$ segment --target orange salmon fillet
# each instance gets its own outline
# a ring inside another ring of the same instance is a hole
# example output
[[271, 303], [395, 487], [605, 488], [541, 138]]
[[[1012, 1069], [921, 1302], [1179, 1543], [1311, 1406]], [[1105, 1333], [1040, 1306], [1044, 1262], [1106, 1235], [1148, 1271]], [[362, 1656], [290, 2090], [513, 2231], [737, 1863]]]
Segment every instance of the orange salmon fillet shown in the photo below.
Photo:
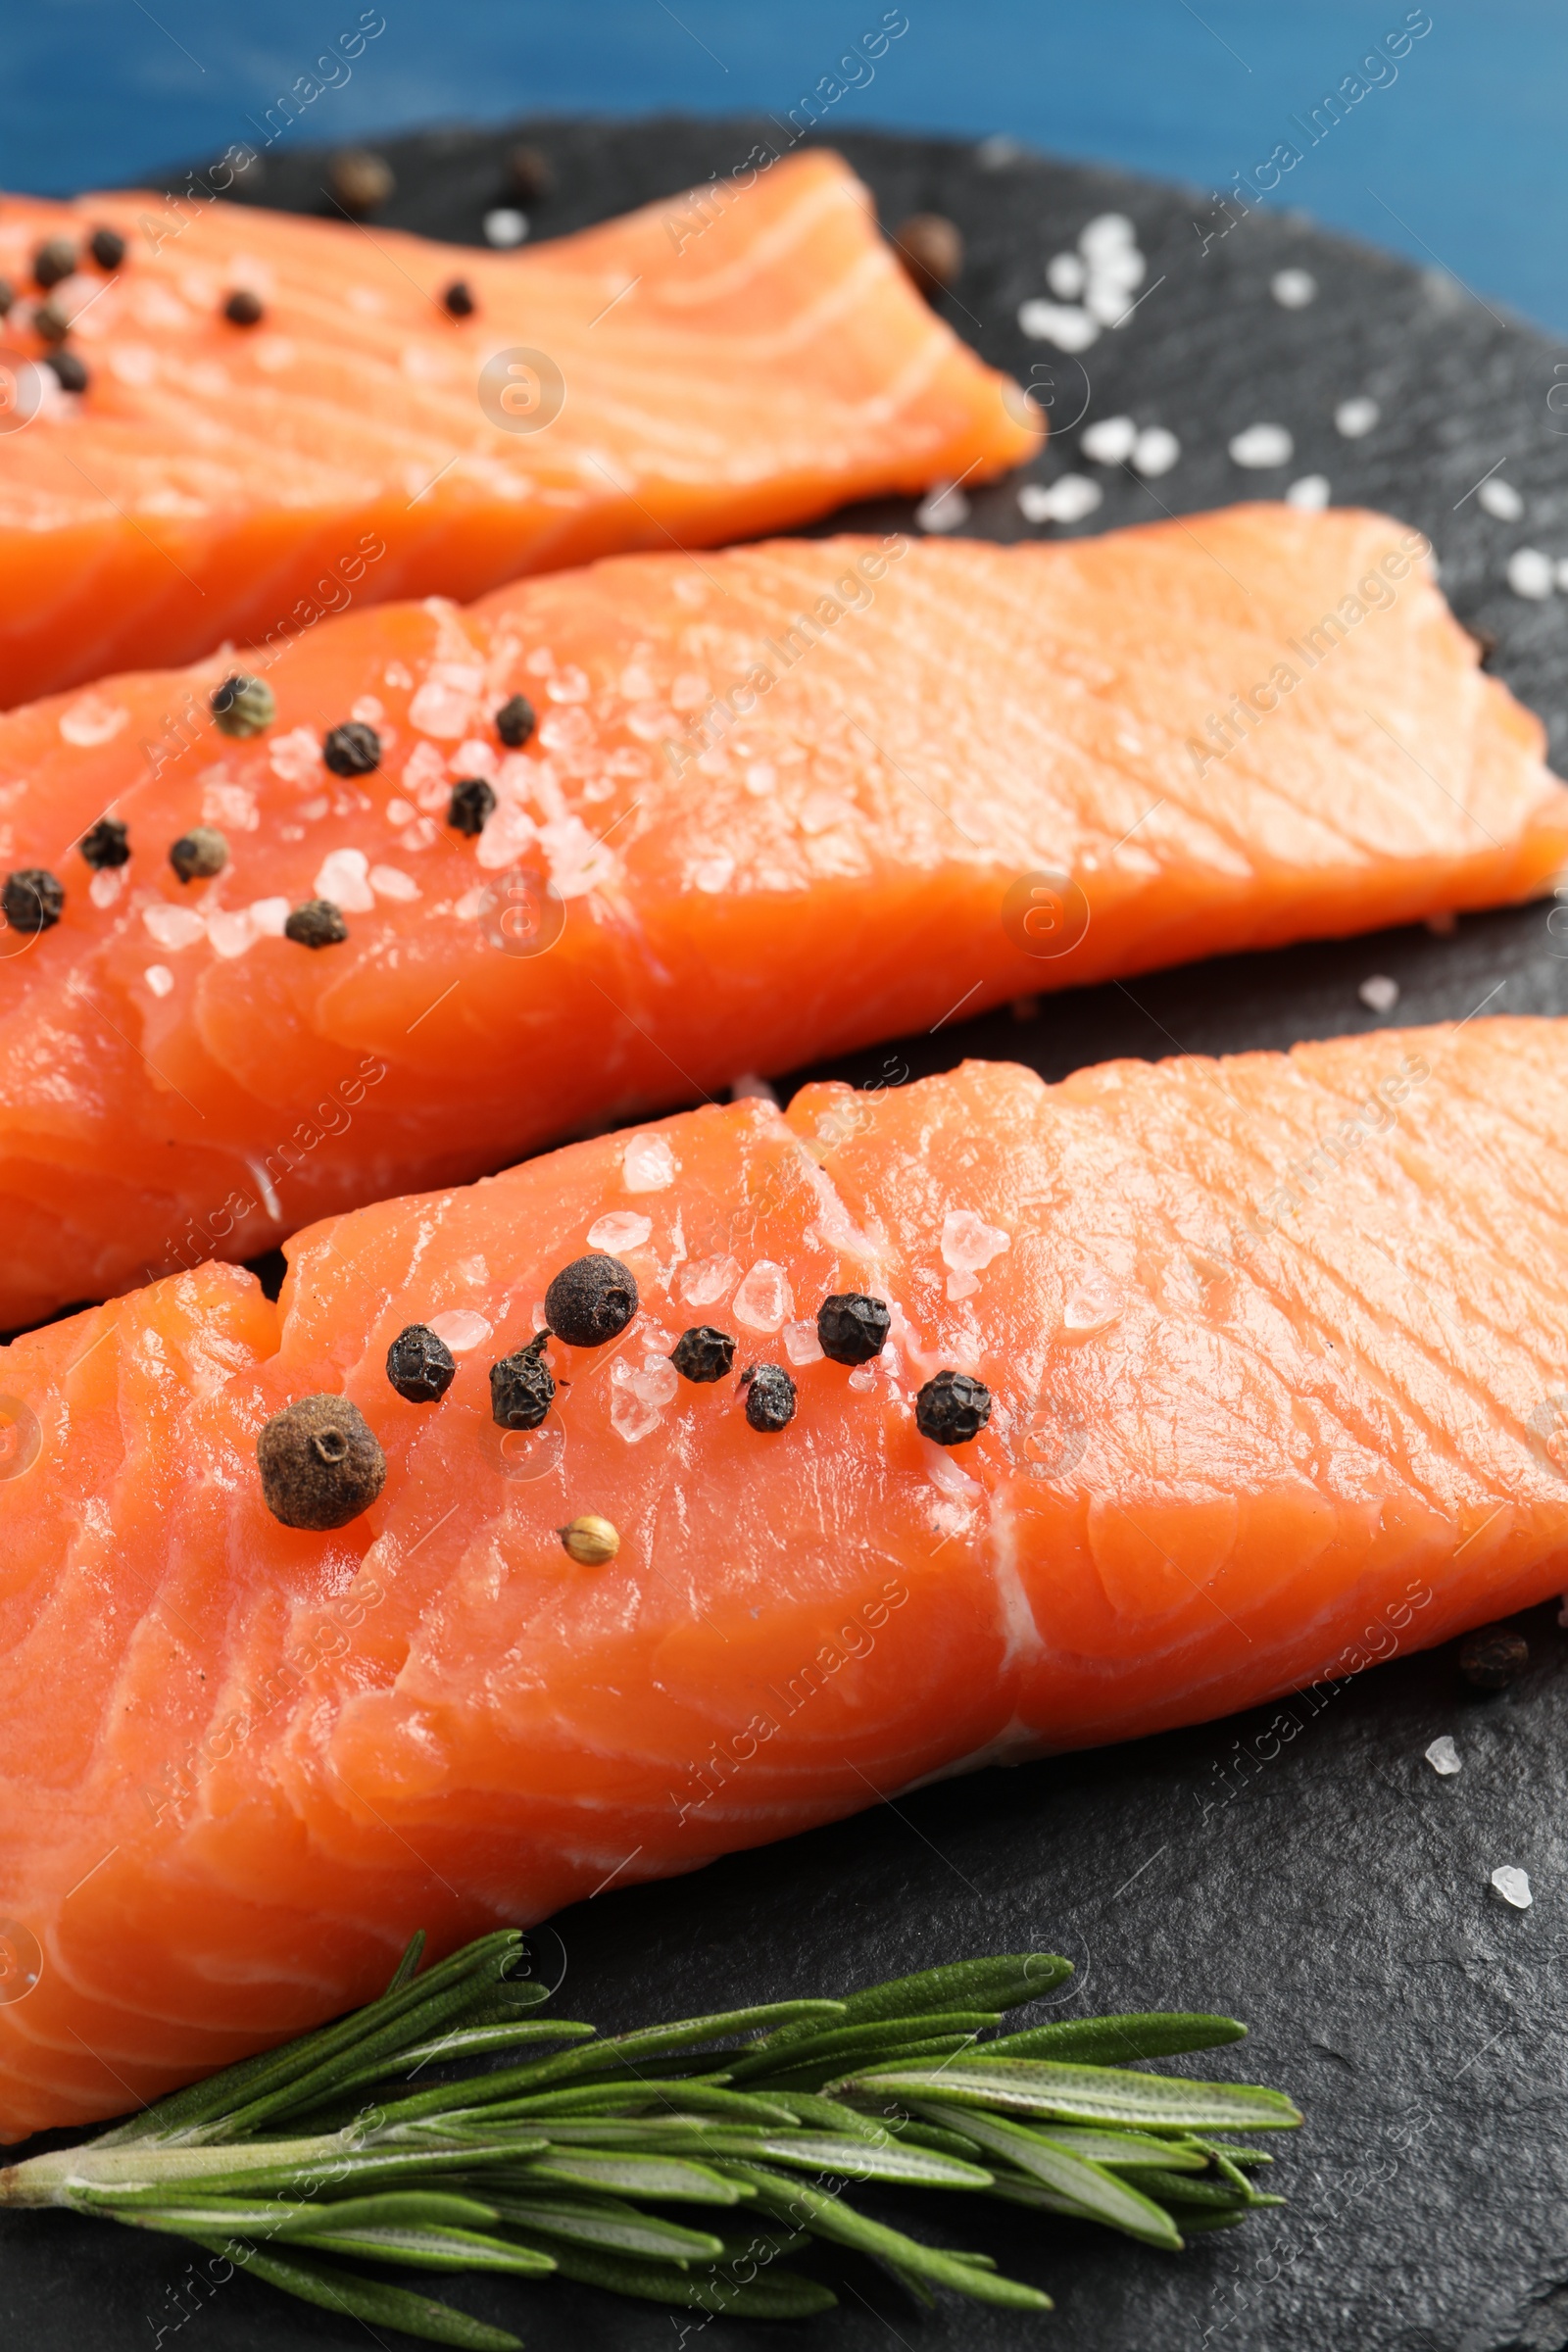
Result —
[[[1109, 1063], [1051, 1088], [1020, 1067], [978, 1064], [876, 1098], [813, 1084], [784, 1112], [751, 1100], [575, 1145], [472, 1188], [368, 1207], [297, 1237], [277, 1307], [245, 1271], [214, 1263], [24, 1338], [0, 1354], [12, 1448], [0, 1487], [0, 1896], [17, 1996], [0, 2005], [0, 2136], [99, 2117], [368, 1996], [416, 1925], [439, 1944], [844, 1815], [935, 1772], [1145, 1734], [1340, 1678], [1557, 1592], [1567, 1570], [1568, 1021], [1486, 1019], [1227, 1058]], [[286, 1402], [325, 1391], [357, 1401], [390, 1465], [378, 1502], [333, 1535], [291, 1533], [263, 1505], [256, 1438]], [[490, 1419], [487, 1368], [538, 1330], [551, 1277], [586, 1250], [615, 1250], [640, 1287], [639, 1311], [612, 1345], [548, 1350], [562, 1387], [535, 1435], [503, 1434]], [[697, 1387], [666, 1360], [680, 1332], [713, 1324], [798, 1383], [797, 1417], [774, 1435], [748, 1426], [734, 1378]], [[889, 1347], [853, 1374], [815, 1348], [818, 1303], [847, 1290], [890, 1302]], [[981, 1436], [947, 1447], [918, 1434], [914, 1396], [943, 1367], [983, 1379], [995, 1401]], [[403, 1402], [383, 1359], [402, 1327], [436, 1317], [457, 1374], [439, 1404]], [[610, 1565], [576, 1566], [557, 1532], [582, 1512], [610, 1519], [621, 1540]], [[1305, 1732], [1324, 1688], [1289, 1703]]]
[[[858, 498], [995, 474], [1031, 454], [1045, 429], [1038, 410], [936, 318], [877, 231], [872, 197], [836, 155], [816, 151], [764, 171], [696, 236], [671, 233], [679, 198], [541, 247], [507, 256], [215, 202], [168, 208], [147, 194], [89, 195], [69, 206], [8, 197], [0, 222], [0, 272], [27, 287], [36, 247], [108, 224], [126, 240], [125, 260], [108, 276], [88, 260], [48, 295], [90, 377], [77, 397], [37, 367], [21, 371], [22, 409], [45, 395], [31, 421], [0, 441], [0, 707], [119, 668], [184, 662], [228, 638], [245, 645], [275, 639], [315, 609], [436, 592], [470, 599], [506, 579], [628, 548], [715, 543], [788, 525]], [[43, 356], [29, 302], [16, 305], [0, 333], [14, 360]], [[234, 291], [256, 295], [266, 316], [244, 327], [221, 315]], [[470, 290], [473, 314], [454, 318], [440, 298], [456, 279]], [[367, 540], [383, 551], [345, 580]]]
[[[267, 669], [278, 715], [264, 735], [226, 741], [207, 710], [226, 659], [182, 673], [122, 678], [0, 717], [0, 870], [57, 870], [66, 904], [55, 929], [0, 935], [0, 1329], [210, 1257], [251, 1255], [317, 1216], [409, 1189], [470, 1179], [548, 1142], [1010, 998], [1218, 952], [1366, 928], [1536, 894], [1568, 857], [1568, 796], [1542, 765], [1542, 728], [1477, 666], [1475, 649], [1386, 518], [1260, 506], [1059, 547], [851, 540], [758, 545], [710, 558], [631, 557], [508, 588], [472, 610], [409, 604], [322, 623]], [[225, 834], [230, 863], [214, 880], [180, 883], [167, 850], [200, 822]], [[377, 731], [379, 768], [345, 779], [322, 764], [324, 732], [354, 717]], [[348, 940], [315, 951], [278, 934], [290, 909], [317, 895], [341, 905]], [[107, 809], [128, 828], [129, 864], [92, 872], [75, 844]], [[446, 822], [456, 778], [493, 790], [497, 806], [475, 840]], [[497, 740], [496, 709], [520, 689], [540, 723], [521, 751]], [[1246, 728], [1234, 701], [1294, 662], [1298, 685], [1270, 688]], [[1031, 874], [1061, 873], [1059, 897], [1031, 904]], [[1357, 610], [1337, 640], [1320, 616]]]

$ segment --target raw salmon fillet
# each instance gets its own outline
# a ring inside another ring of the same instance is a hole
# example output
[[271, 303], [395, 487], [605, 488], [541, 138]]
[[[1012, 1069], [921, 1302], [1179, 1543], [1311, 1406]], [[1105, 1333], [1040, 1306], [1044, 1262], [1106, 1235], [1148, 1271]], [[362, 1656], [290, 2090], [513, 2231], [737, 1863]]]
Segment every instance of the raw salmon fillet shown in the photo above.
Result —
[[[418, 1924], [441, 1943], [848, 1814], [935, 1772], [1150, 1733], [1292, 1691], [1275, 1736], [1301, 1737], [1345, 1676], [1557, 1592], [1568, 1569], [1568, 1021], [1487, 1019], [1228, 1058], [1110, 1063], [1050, 1088], [1020, 1067], [977, 1064], [878, 1097], [813, 1084], [783, 1112], [753, 1099], [577, 1144], [472, 1188], [369, 1207], [298, 1236], [275, 1308], [246, 1271], [213, 1263], [23, 1339], [0, 1354], [13, 1449], [0, 1488], [0, 1906], [10, 1958], [0, 2009], [0, 2136], [105, 2115], [369, 1995]], [[257, 1434], [284, 1404], [324, 1391], [353, 1398], [386, 1450], [380, 1500], [331, 1536], [290, 1532], [263, 1504]], [[616, 1252], [639, 1285], [641, 1307], [610, 1346], [552, 1348], [558, 1401], [532, 1436], [493, 1425], [487, 1368], [539, 1330], [552, 1276], [591, 1250]], [[737, 1337], [735, 1366], [775, 1361], [798, 1383], [797, 1417], [772, 1435], [749, 1426], [734, 1378], [694, 1386], [667, 1359], [681, 1332], [703, 1323]], [[972, 1443], [939, 1446], [915, 1428], [916, 1392], [945, 1367], [989, 1385], [991, 1421]], [[855, 1373], [817, 1350], [818, 1304], [848, 1291], [890, 1303], [890, 1344]], [[459, 1368], [439, 1404], [404, 1403], [384, 1369], [396, 1334], [434, 1317]], [[558, 1531], [589, 1512], [620, 1532], [610, 1565], [576, 1566]]]
[[[1477, 666], [1475, 648], [1385, 518], [1260, 506], [1054, 548], [853, 539], [617, 561], [511, 587], [471, 610], [409, 604], [321, 623], [267, 668], [278, 715], [254, 740], [225, 741], [207, 708], [230, 663], [116, 681], [0, 717], [0, 871], [45, 867], [65, 880], [64, 917], [45, 933], [0, 936], [0, 1330], [217, 1254], [248, 1257], [315, 1216], [414, 1188], [469, 1179], [542, 1144], [1009, 999], [1217, 952], [1364, 928], [1535, 894], [1568, 857], [1568, 796], [1542, 765], [1542, 728]], [[225, 834], [230, 863], [214, 881], [179, 882], [167, 851], [199, 822]], [[316, 952], [279, 935], [290, 908], [318, 895], [341, 906], [348, 940]], [[354, 719], [374, 725], [381, 765], [347, 779], [322, 764], [324, 733]], [[74, 846], [106, 811], [128, 827], [129, 864], [92, 872]], [[455, 779], [497, 798], [476, 840], [446, 821]], [[525, 749], [505, 750], [494, 714], [519, 689], [540, 713]], [[1245, 726], [1232, 702], [1293, 662], [1300, 679]]]
[[[125, 239], [125, 260], [107, 276], [89, 261], [48, 295], [91, 379], [79, 398], [36, 367], [20, 371], [20, 415], [44, 392], [31, 423], [0, 437], [0, 707], [118, 668], [186, 662], [221, 642], [273, 643], [314, 611], [435, 592], [470, 599], [503, 580], [627, 548], [709, 544], [785, 526], [858, 498], [999, 472], [1034, 451], [1044, 420], [1015, 385], [983, 366], [929, 309], [877, 230], [871, 195], [834, 154], [813, 151], [762, 172], [695, 236], [677, 197], [591, 230], [505, 257], [404, 234], [209, 202], [172, 208], [146, 194], [91, 195], [68, 206], [8, 197], [0, 218], [0, 271], [25, 289], [39, 244], [108, 225]], [[30, 301], [15, 305], [0, 333], [13, 361], [43, 355]], [[257, 296], [266, 315], [251, 327], [229, 323], [222, 307], [234, 292]], [[472, 315], [454, 318], [441, 298], [455, 280], [470, 291]], [[383, 551], [346, 580], [368, 537]]]

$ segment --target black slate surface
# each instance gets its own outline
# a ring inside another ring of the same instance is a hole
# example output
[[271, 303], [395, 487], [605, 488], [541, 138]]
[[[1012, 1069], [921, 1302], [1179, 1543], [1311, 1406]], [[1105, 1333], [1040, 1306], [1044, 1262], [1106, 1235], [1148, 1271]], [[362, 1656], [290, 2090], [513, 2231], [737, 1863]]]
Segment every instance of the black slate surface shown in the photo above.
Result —
[[[565, 2008], [608, 2025], [858, 1982], [982, 1948], [1058, 1948], [1079, 1967], [1055, 2013], [1174, 2005], [1227, 2009], [1251, 2022], [1241, 2069], [1297, 2093], [1308, 2127], [1274, 2145], [1289, 2210], [1169, 2259], [1107, 2237], [1030, 2230], [981, 2210], [941, 2213], [949, 2241], [986, 2248], [1055, 2295], [1057, 2313], [1037, 2321], [954, 2303], [923, 2315], [868, 2269], [845, 2270], [843, 2309], [804, 2330], [694, 2321], [569, 2286], [461, 2285], [452, 2300], [523, 2332], [534, 2352], [659, 2352], [703, 2338], [705, 2351], [808, 2341], [827, 2352], [1000, 2352], [1052, 2343], [1091, 2351], [1555, 2352], [1568, 2342], [1568, 2158], [1561, 2026], [1568, 1819], [1568, 1642], [1547, 1607], [1524, 1619], [1534, 1663], [1514, 1690], [1484, 1701], [1459, 1681], [1451, 1648], [1401, 1656], [1349, 1682], [1316, 1711], [1304, 1700], [1175, 1736], [937, 1786], [840, 1825], [659, 1886], [611, 1892], [555, 1923]], [[1279, 492], [1297, 473], [1326, 472], [1336, 500], [1387, 506], [1431, 534], [1455, 610], [1498, 639], [1495, 667], [1547, 721], [1559, 766], [1568, 755], [1568, 600], [1525, 604], [1504, 585], [1506, 556], [1525, 543], [1568, 558], [1568, 418], [1546, 405], [1568, 351], [1490, 311], [1447, 278], [1322, 235], [1295, 216], [1253, 216], [1202, 251], [1200, 231], [1224, 224], [1205, 199], [1116, 175], [942, 140], [838, 138], [875, 192], [885, 222], [931, 208], [960, 223], [969, 261], [944, 310], [988, 358], [1044, 386], [1058, 431], [1031, 473], [1093, 470], [1106, 491], [1093, 529]], [[838, 1073], [874, 1080], [891, 1051], [917, 1075], [973, 1054], [1025, 1059], [1051, 1077], [1109, 1054], [1229, 1051], [1381, 1025], [1355, 993], [1373, 971], [1398, 980], [1400, 1023], [1488, 1009], [1568, 1011], [1567, 948], [1539, 906], [1413, 931], [1216, 962], [1053, 1000], [866, 1053]], [[363, 2342], [363, 2333], [236, 2278], [211, 2297], [193, 2290], [182, 2252], [75, 2219], [0, 2220], [0, 2343], [101, 2352], [170, 2343], [240, 2352]], [[525, 136], [554, 160], [557, 191], [531, 210], [535, 234], [554, 234], [728, 170], [779, 126], [758, 122], [545, 122], [387, 142], [399, 185], [384, 221], [471, 242], [504, 191], [503, 152]], [[1106, 208], [1132, 217], [1154, 283], [1132, 320], [1072, 363], [1020, 335], [1018, 303], [1045, 292], [1044, 263]], [[1176, 430], [1183, 460], [1154, 485], [1082, 461], [1080, 423], [1116, 413]], [[320, 154], [268, 157], [257, 200], [326, 212]], [[1289, 425], [1298, 453], [1278, 473], [1241, 473], [1225, 455], [1229, 434], [1259, 418]], [[1027, 536], [1012, 481], [977, 493], [967, 530], [1001, 539]], [[1496, 521], [1467, 492], [1497, 464], [1527, 501], [1520, 523]], [[1292, 314], [1270, 299], [1268, 278], [1288, 262], [1311, 269], [1319, 300]], [[1354, 443], [1334, 430], [1335, 404], [1362, 392], [1381, 403], [1379, 427]], [[1490, 1872], [1505, 1861], [1528, 1869], [1538, 1900], [1521, 1914], [1489, 1891]], [[1455, 1738], [1464, 1769], [1440, 1780], [1422, 1752], [1443, 1732]]]

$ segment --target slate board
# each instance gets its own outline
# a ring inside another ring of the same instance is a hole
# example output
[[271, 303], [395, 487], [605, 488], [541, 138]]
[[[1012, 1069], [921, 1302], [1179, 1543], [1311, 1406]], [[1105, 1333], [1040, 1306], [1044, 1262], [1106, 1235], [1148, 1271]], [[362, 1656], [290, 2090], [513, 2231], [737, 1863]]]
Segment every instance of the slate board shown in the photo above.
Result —
[[[567, 2010], [610, 2026], [858, 1982], [975, 1950], [1060, 1949], [1079, 1969], [1054, 2014], [1173, 2005], [1226, 2009], [1251, 2023], [1244, 2071], [1297, 2093], [1308, 2128], [1275, 2146], [1289, 2210], [1167, 2258], [1107, 2236], [1025, 2226], [982, 2208], [939, 2213], [949, 2242], [984, 2248], [1056, 2297], [1056, 2315], [1037, 2321], [952, 2302], [923, 2315], [867, 2266], [843, 2269], [843, 2309], [802, 2330], [712, 2322], [704, 2350], [808, 2342], [826, 2352], [1004, 2352], [1055, 2345], [1086, 2351], [1554, 2352], [1568, 2342], [1568, 2142], [1560, 2000], [1568, 1854], [1566, 1643], [1548, 1607], [1524, 1618], [1534, 1663], [1511, 1692], [1483, 1701], [1460, 1683], [1451, 1648], [1404, 1657], [1360, 1677], [1282, 1739], [1276, 1708], [1112, 1750], [948, 1782], [833, 1827], [661, 1886], [611, 1892], [556, 1921]], [[945, 312], [990, 360], [1018, 373], [1054, 361], [1056, 439], [1030, 471], [1041, 480], [1083, 466], [1071, 417], [1086, 392], [1078, 368], [1020, 335], [1015, 313], [1094, 212], [1130, 215], [1157, 284], [1130, 323], [1086, 353], [1088, 418], [1122, 413], [1177, 431], [1183, 460], [1152, 488], [1106, 468], [1095, 529], [1280, 491], [1295, 473], [1325, 471], [1337, 502], [1386, 506], [1431, 534], [1454, 609], [1499, 641], [1494, 666], [1568, 746], [1568, 602], [1523, 603], [1503, 583], [1507, 553], [1523, 543], [1568, 558], [1568, 423], [1545, 404], [1566, 351], [1473, 300], [1445, 276], [1320, 234], [1296, 216], [1252, 216], [1202, 254], [1194, 221], [1215, 225], [1204, 198], [1111, 173], [931, 139], [838, 137], [888, 220], [937, 209], [962, 227], [969, 260]], [[1399, 1023], [1495, 1009], [1568, 1011], [1567, 949], [1539, 907], [1462, 920], [1451, 938], [1417, 930], [1227, 960], [1047, 1000], [1036, 1018], [997, 1014], [893, 1048], [917, 1075], [971, 1054], [1027, 1060], [1050, 1078], [1107, 1055], [1242, 1050], [1378, 1026], [1355, 986], [1378, 970], [1400, 982]], [[237, 2352], [363, 2343], [363, 2333], [236, 2278], [212, 2301], [181, 2305], [182, 2253], [71, 2217], [0, 2222], [0, 2339], [62, 2352], [175, 2343]], [[757, 122], [534, 122], [481, 134], [461, 127], [384, 144], [399, 183], [386, 222], [477, 243], [510, 142], [526, 137], [554, 160], [557, 192], [532, 209], [535, 234], [556, 234], [725, 171], [777, 127]], [[533, 2352], [667, 2352], [686, 2319], [559, 2282], [536, 2288], [465, 2281], [451, 2299], [524, 2333]], [[1278, 474], [1242, 474], [1225, 456], [1230, 434], [1260, 417], [1289, 425], [1298, 454]], [[270, 157], [256, 200], [325, 212], [319, 152]], [[1010, 482], [978, 493], [967, 530], [1002, 540], [1029, 536]], [[1466, 492], [1497, 463], [1528, 503], [1520, 524], [1496, 521]], [[1267, 286], [1284, 264], [1309, 267], [1321, 290], [1311, 309], [1282, 311]], [[1335, 404], [1361, 392], [1381, 403], [1381, 424], [1360, 442], [1335, 432]], [[1487, 1887], [1500, 1862], [1529, 1869], [1537, 1905], [1511, 1912]], [[1457, 1778], [1438, 1779], [1422, 1750], [1446, 1731], [1465, 1758]], [[819, 1074], [875, 1077], [881, 1047]], [[842, 519], [911, 517], [892, 503]]]

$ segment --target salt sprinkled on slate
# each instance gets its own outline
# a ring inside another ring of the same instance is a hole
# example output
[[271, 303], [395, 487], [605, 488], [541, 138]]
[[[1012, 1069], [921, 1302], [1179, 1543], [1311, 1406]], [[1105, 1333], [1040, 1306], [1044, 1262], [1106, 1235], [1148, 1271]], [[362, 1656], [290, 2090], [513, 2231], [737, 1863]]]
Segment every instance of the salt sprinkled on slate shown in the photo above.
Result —
[[1132, 456], [1138, 437], [1138, 429], [1133, 419], [1123, 415], [1098, 420], [1086, 427], [1081, 436], [1081, 445], [1085, 455], [1098, 464], [1122, 465]]
[[1053, 257], [1047, 268], [1047, 280], [1053, 294], [1065, 302], [1075, 302], [1085, 291], [1088, 274], [1086, 266], [1081, 256], [1072, 252], [1063, 252]]
[[1400, 991], [1398, 983], [1390, 976], [1380, 974], [1369, 977], [1360, 984], [1357, 993], [1360, 1000], [1368, 1008], [1379, 1014], [1386, 1014], [1392, 1011], [1399, 1001]]
[[1130, 458], [1135, 471], [1145, 478], [1158, 478], [1170, 470], [1180, 459], [1181, 445], [1177, 436], [1167, 428], [1156, 425], [1143, 429], [1138, 435]]
[[1512, 483], [1494, 477], [1483, 482], [1477, 492], [1477, 503], [1488, 513], [1498, 519], [1513, 521], [1521, 518], [1524, 512], [1524, 500]]
[[1286, 427], [1273, 422], [1256, 422], [1231, 438], [1228, 447], [1232, 462], [1245, 468], [1257, 469], [1288, 464], [1294, 454], [1294, 439]]
[[1076, 523], [1101, 507], [1104, 494], [1101, 484], [1084, 475], [1069, 472], [1051, 484], [1025, 483], [1017, 492], [1017, 505], [1025, 519], [1032, 523], [1053, 521], [1065, 524]]
[[1335, 410], [1335, 426], [1343, 437], [1354, 439], [1363, 437], [1373, 429], [1379, 420], [1381, 413], [1378, 402], [1366, 396], [1358, 396], [1344, 400]]
[[1270, 290], [1275, 301], [1283, 308], [1294, 310], [1307, 307], [1315, 298], [1318, 290], [1315, 278], [1305, 270], [1298, 268], [1286, 268], [1276, 272], [1270, 282]]
[[484, 234], [488, 243], [497, 248], [514, 247], [526, 239], [529, 225], [527, 218], [522, 212], [512, 208], [498, 208], [484, 214], [482, 225]]
[[1285, 494], [1286, 503], [1298, 511], [1319, 512], [1325, 509], [1330, 501], [1330, 485], [1327, 477], [1319, 473], [1302, 476], [1288, 487]]
[[1554, 583], [1554, 568], [1551, 559], [1538, 549], [1524, 548], [1516, 551], [1508, 560], [1506, 570], [1507, 584], [1516, 596], [1534, 601], [1544, 601], [1552, 595]]
[[968, 518], [971, 511], [968, 500], [956, 483], [944, 482], [936, 485], [916, 509], [915, 519], [921, 529], [930, 533], [945, 533], [958, 529]]
[[1491, 1885], [1500, 1897], [1513, 1907], [1523, 1910], [1532, 1906], [1534, 1899], [1527, 1872], [1514, 1866], [1505, 1865], [1497, 1867], [1491, 1875]]
[[1037, 298], [1023, 302], [1017, 314], [1018, 327], [1029, 339], [1050, 341], [1066, 354], [1074, 354], [1087, 348], [1097, 340], [1101, 332], [1100, 322], [1085, 310]]
[[1448, 1777], [1461, 1772], [1462, 1764], [1451, 1736], [1444, 1735], [1433, 1740], [1424, 1751], [1425, 1758], [1440, 1777]]

